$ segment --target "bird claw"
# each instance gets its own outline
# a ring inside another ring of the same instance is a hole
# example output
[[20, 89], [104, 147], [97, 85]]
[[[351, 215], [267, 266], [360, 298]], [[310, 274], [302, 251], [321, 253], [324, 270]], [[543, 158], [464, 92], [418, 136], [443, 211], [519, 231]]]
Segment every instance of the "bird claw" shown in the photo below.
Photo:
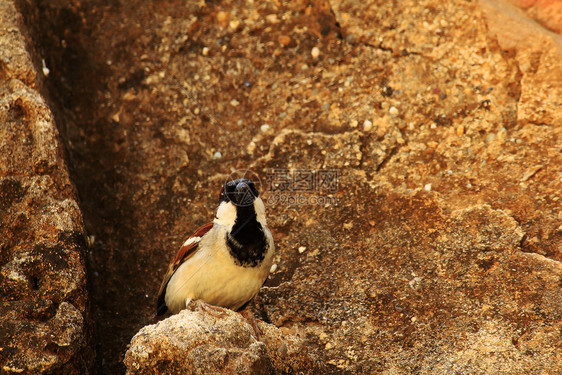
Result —
[[239, 312], [247, 321], [253, 329], [256, 334], [256, 337], [257, 341], [262, 341], [263, 333], [261, 329], [259, 328], [257, 320], [254, 315], [252, 311], [248, 308], [244, 308], [244, 309], [239, 311]]
[[[203, 312], [209, 314], [218, 318], [224, 318], [227, 314], [224, 308], [209, 304], [201, 300], [190, 300], [186, 302], [186, 308], [192, 311]], [[255, 332], [257, 341], [262, 341], [263, 333], [258, 324], [258, 322], [253, 312], [249, 308], [245, 308], [237, 312], [243, 316], [250, 325]]]
[[212, 305], [205, 302], [201, 300], [192, 300], [187, 304], [187, 308], [193, 311], [203, 312], [209, 314], [213, 316], [222, 318], [227, 315], [223, 307], [216, 306]]

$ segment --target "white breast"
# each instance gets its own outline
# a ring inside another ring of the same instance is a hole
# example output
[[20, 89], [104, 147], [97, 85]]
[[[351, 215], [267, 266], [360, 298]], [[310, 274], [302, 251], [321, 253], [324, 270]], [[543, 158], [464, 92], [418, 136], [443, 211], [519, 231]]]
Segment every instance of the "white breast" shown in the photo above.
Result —
[[274, 250], [273, 240], [270, 231], [265, 229], [267, 241], [269, 245], [267, 254], [262, 262], [257, 267], [242, 267], [235, 264], [234, 259], [230, 254], [225, 241], [227, 226], [215, 224], [212, 229], [202, 237], [199, 243], [199, 250], [179, 267], [169, 281], [166, 291], [165, 301], [167, 306], [175, 314], [186, 307], [186, 301], [193, 299], [200, 299], [210, 304], [237, 310], [256, 295], [267, 277], [271, 266]]

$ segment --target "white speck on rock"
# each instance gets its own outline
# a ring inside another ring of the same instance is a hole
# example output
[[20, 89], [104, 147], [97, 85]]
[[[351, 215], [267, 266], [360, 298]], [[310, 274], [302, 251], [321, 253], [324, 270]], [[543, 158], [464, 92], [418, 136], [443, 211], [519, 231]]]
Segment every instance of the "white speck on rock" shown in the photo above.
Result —
[[311, 56], [315, 59], [317, 59], [319, 57], [320, 53], [320, 49], [317, 47], [313, 47], [311, 51]]
[[42, 59], [42, 71], [45, 77], [47, 77], [50, 73], [50, 71], [48, 67], [47, 67], [44, 59]]
[[373, 126], [372, 122], [369, 120], [365, 120], [363, 124], [363, 127], [365, 131], [371, 131]]

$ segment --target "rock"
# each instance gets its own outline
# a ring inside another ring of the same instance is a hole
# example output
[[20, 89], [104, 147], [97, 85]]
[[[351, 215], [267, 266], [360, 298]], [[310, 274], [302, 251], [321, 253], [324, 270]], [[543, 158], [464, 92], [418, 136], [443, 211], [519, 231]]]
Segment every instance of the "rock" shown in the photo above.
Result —
[[0, 7], [0, 128], [0, 373], [60, 373], [77, 374], [89, 371], [93, 360], [87, 317], [88, 298], [86, 284], [84, 228], [75, 190], [70, 181], [57, 129], [51, 111], [37, 89], [41, 86], [21, 29], [21, 18], [11, 1], [3, 1]]
[[[516, 370], [525, 373], [556, 372], [562, 368], [554, 345], [561, 321], [559, 283], [562, 272], [560, 263], [538, 255], [522, 253], [519, 246], [525, 232], [512, 217], [485, 204], [451, 212], [427, 193], [418, 192], [412, 195], [372, 194], [361, 177], [340, 180], [349, 197], [360, 197], [363, 203], [355, 207], [360, 213], [354, 220], [354, 227], [365, 228], [368, 217], [375, 218], [374, 230], [326, 231], [328, 220], [342, 222], [348, 205], [341, 201], [339, 210], [330, 209], [316, 215], [313, 208], [301, 209], [293, 224], [307, 230], [292, 233], [278, 243], [281, 249], [297, 241], [319, 251], [313, 256], [283, 255], [281, 272], [291, 277], [270, 284], [258, 295], [258, 305], [277, 327], [290, 327], [306, 340], [312, 351], [325, 360], [331, 371], [404, 373], [415, 371], [422, 373], [502, 373]], [[345, 243], [339, 239], [343, 234], [347, 239]], [[316, 325], [299, 323], [315, 321]]]
[[296, 155], [292, 152], [294, 145], [298, 145], [302, 147], [303, 153], [309, 156], [308, 167], [313, 169], [334, 168], [343, 168], [351, 166], [358, 166], [362, 156], [358, 141], [360, 136], [359, 131], [349, 132], [332, 136], [321, 133], [307, 133], [296, 130], [283, 130], [275, 137], [271, 143], [269, 152], [264, 158], [264, 162], [282, 159], [288, 168], [298, 168], [304, 164], [299, 163], [302, 159], [300, 155]]
[[[99, 329], [99, 373], [123, 373], [126, 346], [138, 331], [126, 360], [129, 371], [163, 371], [205, 365], [217, 372], [233, 372], [235, 368], [268, 372], [375, 373], [504, 373], [553, 374], [562, 372], [560, 349], [562, 232], [560, 225], [561, 125], [560, 36], [530, 20], [532, 9], [547, 9], [547, 1], [526, 1], [525, 12], [501, 1], [414, 1], [382, 2], [336, 1], [190, 2], [171, 0], [166, 5], [132, 0], [124, 7], [84, 1], [46, 2], [18, 1], [35, 43], [50, 72], [44, 84], [55, 101], [91, 238], [89, 263], [95, 322]], [[56, 242], [60, 232], [80, 247], [81, 225], [72, 190], [58, 156], [60, 148], [46, 105], [34, 91], [35, 73], [19, 64], [25, 53], [6, 59], [1, 64], [17, 73], [1, 74], [3, 119], [17, 130], [16, 135], [0, 127], [2, 175], [0, 209], [7, 212], [0, 264], [6, 303], [2, 320], [20, 328], [23, 346], [34, 333], [40, 339], [30, 362], [66, 364], [89, 324], [86, 314], [82, 330], [76, 311], [83, 313], [81, 258]], [[277, 243], [276, 268], [252, 305], [269, 325], [262, 325], [269, 342], [255, 343], [245, 323], [231, 313], [220, 319], [186, 312], [142, 329], [153, 320], [155, 295], [169, 259], [193, 230], [212, 219], [220, 186], [234, 172], [259, 174], [269, 222]], [[282, 200], [276, 187], [277, 172], [284, 173], [288, 187]], [[61, 333], [41, 350], [47, 339], [38, 326]], [[295, 348], [306, 348], [306, 356], [293, 355]], [[18, 33], [6, 33], [2, 37], [20, 40]], [[36, 150], [36, 139], [50, 145]], [[316, 47], [321, 52], [317, 59], [310, 52]], [[28, 227], [45, 229], [29, 234]]]
[[[498, 42], [503, 49], [516, 51], [515, 58], [521, 71], [520, 95], [517, 120], [524, 124], [552, 124], [558, 127], [562, 125], [562, 116], [559, 111], [559, 102], [553, 98], [562, 96], [562, 68], [558, 62], [562, 55], [562, 37], [546, 31], [535, 23], [526, 18], [523, 12], [502, 1], [482, 1], [484, 11], [491, 36]], [[558, 8], [562, 6], [562, 2], [557, 4]], [[562, 7], [558, 13], [562, 16]]]
[[260, 321], [259, 327], [263, 332], [263, 341], [256, 341], [254, 330], [242, 315], [227, 309], [221, 309], [221, 316], [206, 312], [185, 310], [153, 325], [145, 326], [133, 338], [124, 360], [127, 367], [127, 374], [171, 374], [244, 373], [259, 374], [292, 373], [308, 369], [308, 374], [317, 368], [313, 359], [308, 355], [307, 350], [302, 341], [296, 337], [283, 334], [278, 328]]
[[20, 81], [24, 84], [33, 88], [37, 85], [37, 74], [36, 70], [32, 68], [30, 57], [25, 44], [25, 38], [18, 26], [21, 24], [21, 16], [17, 10], [13, 1], [3, 1], [0, 5], [0, 25], [2, 25], [2, 31], [0, 38], [0, 68], [4, 74], [9, 72], [11, 77]]
[[562, 33], [562, 5], [559, 1], [545, 0], [509, 0], [510, 2], [519, 7], [523, 8], [529, 17], [533, 18], [546, 27], [555, 32]]

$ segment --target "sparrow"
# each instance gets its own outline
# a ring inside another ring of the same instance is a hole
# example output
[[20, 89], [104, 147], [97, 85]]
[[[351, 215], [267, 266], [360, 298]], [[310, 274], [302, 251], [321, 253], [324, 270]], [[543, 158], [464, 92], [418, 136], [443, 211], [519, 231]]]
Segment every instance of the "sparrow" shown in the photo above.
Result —
[[274, 247], [273, 237], [267, 226], [264, 204], [253, 182], [244, 178], [229, 181], [223, 186], [220, 195], [218, 208], [213, 222], [200, 227], [187, 239], [171, 262], [164, 277], [158, 294], [157, 307], [157, 315], [164, 314], [168, 309], [174, 314], [186, 308], [193, 300], [211, 305], [228, 308], [237, 311], [255, 297], [268, 276], [273, 261]]

